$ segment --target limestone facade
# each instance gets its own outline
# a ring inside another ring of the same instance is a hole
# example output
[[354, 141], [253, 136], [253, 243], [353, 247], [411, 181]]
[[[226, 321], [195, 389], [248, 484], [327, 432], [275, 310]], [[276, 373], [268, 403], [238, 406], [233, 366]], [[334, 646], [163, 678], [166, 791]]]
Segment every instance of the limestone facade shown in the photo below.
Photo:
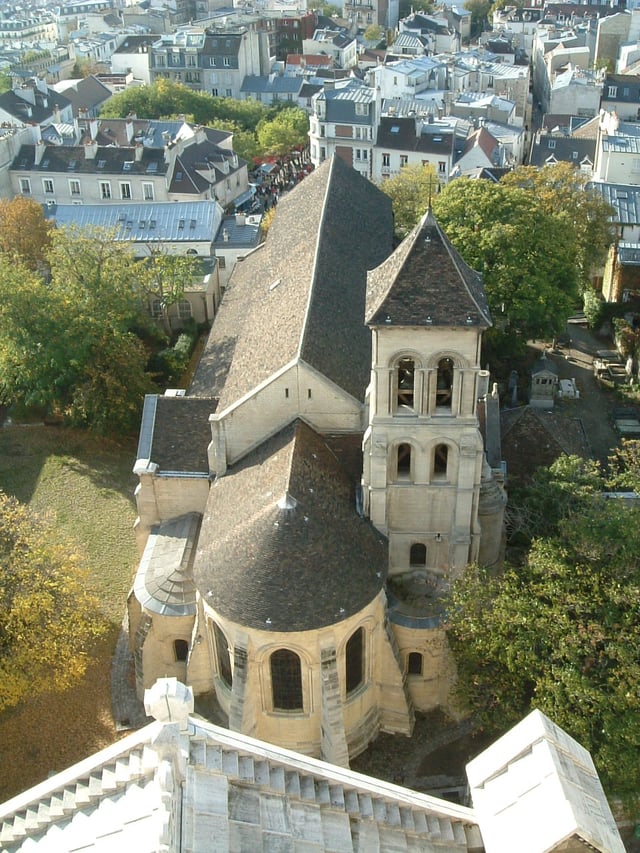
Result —
[[488, 464], [477, 399], [485, 396], [489, 381], [480, 368], [481, 335], [491, 323], [480, 278], [462, 262], [430, 213], [394, 252], [389, 199], [354, 171], [333, 157], [281, 202], [265, 243], [236, 266], [191, 388], [185, 398], [147, 398], [136, 465], [141, 561], [128, 609], [139, 694], [163, 674], [185, 679], [197, 693], [214, 693], [230, 729], [344, 765], [382, 731], [410, 735], [416, 711], [448, 705], [454, 670], [442, 622], [442, 601], [450, 580], [481, 555], [492, 565], [500, 550], [505, 495], [493, 464]]

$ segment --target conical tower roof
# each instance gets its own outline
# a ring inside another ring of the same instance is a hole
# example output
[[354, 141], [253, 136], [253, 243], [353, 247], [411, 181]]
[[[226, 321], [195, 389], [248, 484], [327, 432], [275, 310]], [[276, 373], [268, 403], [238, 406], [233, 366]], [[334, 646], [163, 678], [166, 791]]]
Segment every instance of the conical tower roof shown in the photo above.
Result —
[[405, 239], [391, 256], [368, 274], [365, 321], [369, 326], [472, 326], [486, 328], [492, 325], [481, 276], [467, 265], [441, 229], [432, 213], [430, 208], [421, 221]]

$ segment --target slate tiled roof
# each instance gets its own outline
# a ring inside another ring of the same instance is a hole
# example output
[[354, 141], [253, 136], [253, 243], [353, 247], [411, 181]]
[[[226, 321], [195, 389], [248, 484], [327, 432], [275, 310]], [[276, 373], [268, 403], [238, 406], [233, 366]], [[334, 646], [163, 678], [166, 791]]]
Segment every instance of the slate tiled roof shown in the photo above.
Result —
[[[49, 88], [46, 97], [37, 89], [35, 93], [35, 104], [32, 104], [11, 90], [0, 95], [0, 108], [16, 118], [18, 122], [33, 124], [40, 124], [52, 117], [56, 106], [61, 110], [70, 105], [70, 101], [66, 96]], [[31, 113], [27, 114], [30, 107]]]
[[248, 455], [225, 476], [215, 480], [210, 490], [194, 565], [194, 576], [202, 597], [218, 614], [251, 628], [276, 631], [302, 631], [320, 628], [353, 615], [372, 601], [384, 585], [387, 568], [387, 542], [370, 523], [355, 512], [355, 482], [348, 478], [323, 439], [303, 422], [295, 422]]
[[470, 268], [453, 247], [429, 210], [420, 222], [389, 259], [369, 274], [368, 283], [366, 320], [369, 325], [443, 326], [478, 326], [484, 328], [491, 326], [490, 315], [480, 275]]
[[535, 140], [530, 157], [530, 165], [541, 167], [549, 162], [558, 161], [570, 162], [577, 166], [584, 164], [592, 167], [595, 159], [596, 149], [596, 139], [541, 135]]
[[[640, 100], [640, 79], [637, 75], [621, 74], [607, 74], [604, 81], [602, 102], [610, 101], [615, 102], [637, 104]], [[610, 87], [615, 89], [615, 94], [609, 94]]]
[[528, 406], [522, 406], [515, 408], [501, 410], [502, 453], [508, 467], [509, 482], [512, 487], [528, 484], [538, 467], [548, 467], [563, 454], [570, 455], [574, 454], [588, 458], [592, 455], [579, 421], [573, 418], [568, 418], [556, 412], [548, 412]]
[[611, 218], [615, 223], [623, 225], [640, 225], [640, 186], [608, 183], [595, 182], [588, 184], [588, 189], [600, 194], [607, 203], [613, 208], [614, 214]]
[[49, 173], [68, 172], [71, 178], [74, 173], [104, 175], [120, 175], [124, 177], [128, 174], [143, 175], [150, 173], [157, 175], [165, 175], [168, 167], [162, 150], [145, 148], [141, 160], [136, 161], [133, 147], [120, 147], [104, 146], [98, 147], [95, 157], [86, 158], [84, 146], [47, 146], [39, 165], [35, 163], [35, 145], [22, 145], [11, 166], [13, 170]]
[[363, 400], [370, 369], [370, 336], [364, 325], [366, 272], [389, 255], [392, 230], [390, 203], [388, 197], [338, 158], [331, 158], [282, 199], [264, 244], [236, 266], [189, 393], [219, 398], [219, 412], [299, 357], [358, 400]]
[[241, 88], [241, 92], [246, 93], [257, 93], [298, 96], [301, 87], [303, 82], [301, 77], [278, 75], [248, 75], [244, 77]]
[[210, 414], [216, 412], [217, 401], [211, 398], [169, 397], [154, 395], [146, 395], [144, 404], [137, 455], [137, 460], [149, 460], [157, 465], [160, 472], [171, 472], [209, 475], [207, 448], [211, 438], [211, 430], [208, 419]]
[[191, 571], [195, 544], [200, 524], [201, 516], [196, 513], [189, 513], [182, 516], [152, 527], [134, 580], [134, 592], [137, 599], [143, 607], [152, 612], [167, 616], [196, 615], [196, 591]]
[[110, 90], [104, 85], [93, 75], [90, 75], [85, 78], [79, 80], [64, 90], [65, 95], [72, 105], [73, 115], [77, 115], [82, 108], [89, 110], [103, 103], [110, 98], [112, 94]]
[[414, 118], [383, 116], [380, 120], [377, 139], [377, 147], [383, 149], [410, 151], [438, 154], [445, 156], [451, 156], [453, 152], [455, 133], [425, 132], [416, 135], [416, 122]]

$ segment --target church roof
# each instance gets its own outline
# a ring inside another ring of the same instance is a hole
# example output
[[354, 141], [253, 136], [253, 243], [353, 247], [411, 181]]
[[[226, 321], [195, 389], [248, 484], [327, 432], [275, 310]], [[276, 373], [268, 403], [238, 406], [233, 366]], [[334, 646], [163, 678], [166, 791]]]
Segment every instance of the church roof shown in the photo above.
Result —
[[249, 627], [275, 631], [296, 631], [316, 629], [348, 618], [371, 602], [383, 586], [387, 568], [387, 542], [372, 525], [356, 513], [355, 486], [321, 436], [299, 420], [271, 438], [211, 485], [194, 566], [196, 584], [208, 604], [222, 616]]
[[402, 326], [455, 326], [488, 328], [492, 323], [480, 275], [468, 266], [447, 238], [429, 209], [421, 221], [388, 259], [369, 274], [366, 311], [366, 322], [373, 326], [389, 325]]
[[216, 411], [217, 403], [216, 399], [175, 396], [145, 395], [137, 453], [137, 459], [139, 463], [151, 462], [158, 466], [159, 471], [175, 473], [209, 475], [207, 448], [211, 438], [211, 430], [208, 416]]
[[370, 373], [370, 334], [364, 325], [366, 272], [381, 262], [391, 251], [392, 221], [389, 197], [335, 156], [325, 163], [282, 199], [264, 244], [236, 265], [189, 393], [219, 398], [219, 413], [290, 363], [302, 360], [357, 399], [362, 401]]
[[152, 527], [134, 580], [134, 593], [141, 605], [152, 612], [169, 616], [196, 615], [196, 590], [191, 570], [194, 547], [199, 528], [201, 516], [196, 513], [189, 513], [177, 518]]

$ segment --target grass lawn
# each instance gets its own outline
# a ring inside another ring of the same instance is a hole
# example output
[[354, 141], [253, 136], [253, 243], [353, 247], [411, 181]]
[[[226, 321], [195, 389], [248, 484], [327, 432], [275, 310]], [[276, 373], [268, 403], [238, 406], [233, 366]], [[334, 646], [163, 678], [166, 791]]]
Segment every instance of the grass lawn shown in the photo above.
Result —
[[133, 526], [136, 514], [133, 493], [137, 479], [131, 472], [135, 455], [135, 442], [118, 444], [81, 432], [60, 427], [17, 425], [0, 429], [0, 488], [50, 517], [65, 537], [75, 541], [86, 556], [92, 590], [99, 598], [111, 628], [95, 650], [95, 661], [80, 684], [64, 693], [43, 695], [0, 715], [0, 802], [114, 741], [117, 737], [111, 718], [110, 687], [111, 658], [137, 558]]

